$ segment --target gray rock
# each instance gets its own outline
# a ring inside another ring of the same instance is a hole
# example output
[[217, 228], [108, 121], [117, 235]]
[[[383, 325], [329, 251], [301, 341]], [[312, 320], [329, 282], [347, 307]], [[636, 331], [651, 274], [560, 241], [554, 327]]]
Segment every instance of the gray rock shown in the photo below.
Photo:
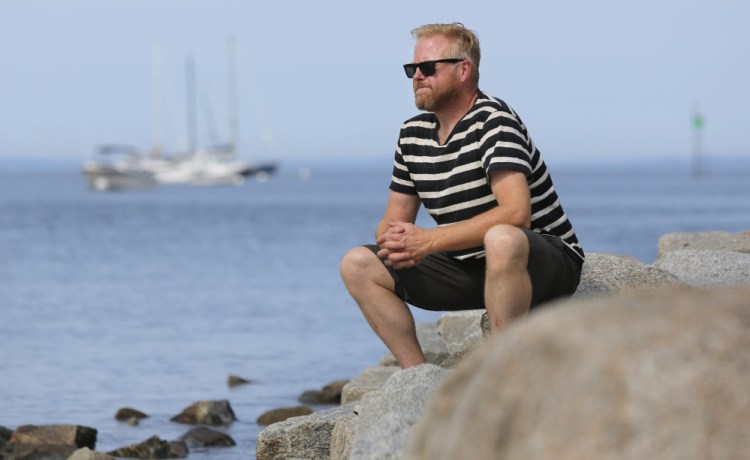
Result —
[[437, 321], [437, 325], [438, 331], [451, 355], [462, 355], [479, 344], [482, 340], [482, 332], [480, 324], [481, 318], [485, 310], [473, 310], [450, 312], [441, 315]]
[[353, 437], [358, 417], [353, 411], [337, 418], [331, 435], [330, 448], [330, 460], [349, 460], [351, 453], [351, 440]]
[[414, 431], [403, 458], [439, 460], [461, 458], [476, 460], [503, 458], [577, 460], [582, 459], [621, 460], [664, 459], [669, 460], [744, 459], [750, 451], [750, 437], [746, 436], [746, 427], [750, 426], [750, 354], [742, 352], [750, 348], [750, 290], [663, 288], [659, 290], [631, 291], [608, 297], [560, 302], [513, 324], [481, 345], [444, 380]]
[[671, 273], [677, 277], [683, 282], [693, 286], [743, 286], [750, 285], [750, 253], [745, 253], [730, 251], [700, 250], [674, 250], [660, 255], [654, 263], [655, 267]]
[[340, 417], [352, 413], [354, 405], [350, 404], [321, 411], [305, 416], [291, 418], [285, 421], [270, 425], [261, 431], [258, 437], [256, 448], [256, 460], [276, 460], [280, 459], [291, 460], [301, 459], [318, 460], [328, 459], [330, 455], [331, 436], [336, 420]]
[[313, 410], [306, 406], [294, 406], [292, 407], [288, 407], [273, 409], [265, 412], [257, 418], [256, 423], [264, 426], [283, 421], [293, 417], [297, 417], [312, 414]]
[[93, 451], [86, 447], [84, 447], [75, 451], [67, 460], [116, 460], [115, 458], [105, 453], [101, 452]]
[[396, 366], [369, 366], [356, 376], [349, 381], [342, 389], [341, 404], [347, 404], [359, 400], [366, 394], [372, 391], [379, 389], [391, 375], [400, 368]]
[[750, 231], [738, 233], [731, 233], [720, 231], [714, 231], [712, 232], [680, 232], [663, 235], [658, 242], [658, 252], [660, 256], [672, 251], [687, 249], [690, 250], [718, 250], [750, 253]]
[[431, 364], [424, 364], [396, 372], [386, 381], [382, 389], [368, 394], [361, 400], [361, 407], [351, 443], [351, 460], [375, 459], [399, 459], [413, 426], [421, 416], [428, 401], [442, 380], [450, 371]]
[[[426, 359], [428, 363], [438, 364], [448, 358], [450, 354], [445, 342], [438, 332], [438, 326], [434, 323], [426, 322], [415, 325], [418, 339]], [[381, 359], [379, 363], [382, 366], [399, 366], [392, 353], [388, 352]]]
[[586, 256], [582, 271], [581, 281], [573, 297], [579, 298], [614, 293], [626, 289], [638, 289], [669, 285], [680, 285], [679, 280], [674, 275], [656, 267], [649, 266], [633, 258], [615, 255], [595, 253], [591, 253]]
[[170, 419], [172, 421], [185, 424], [217, 426], [228, 425], [237, 419], [228, 400], [218, 400], [216, 401], [201, 401], [195, 403]]

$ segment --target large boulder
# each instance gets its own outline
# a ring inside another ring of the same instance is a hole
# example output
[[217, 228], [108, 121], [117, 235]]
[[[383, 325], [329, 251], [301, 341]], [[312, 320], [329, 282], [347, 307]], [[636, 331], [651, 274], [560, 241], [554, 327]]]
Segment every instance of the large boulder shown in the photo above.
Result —
[[679, 285], [681, 281], [674, 275], [661, 269], [644, 264], [636, 259], [624, 256], [600, 253], [588, 253], [582, 268], [581, 281], [573, 297], [589, 297], [606, 294], [612, 294], [623, 290], [644, 288], [668, 285]]
[[423, 413], [427, 403], [442, 380], [450, 371], [431, 364], [424, 364], [396, 372], [388, 379], [380, 390], [367, 394], [362, 398], [351, 443], [350, 460], [379, 459], [399, 459], [413, 426]]
[[654, 263], [655, 267], [671, 273], [677, 277], [683, 282], [692, 286], [750, 286], [750, 253], [720, 250], [702, 250], [685, 249], [671, 251], [660, 255]]
[[444, 380], [414, 431], [403, 459], [442, 459], [469, 458], [479, 460], [498, 458], [636, 460], [649, 458], [691, 460], [711, 458], [741, 459], [750, 451], [750, 439], [745, 432], [750, 423], [750, 354], [742, 352], [750, 348], [750, 290], [698, 290], [682, 288], [625, 292], [615, 296], [560, 302], [514, 323], [476, 349]]
[[669, 252], [673, 251], [686, 249], [691, 250], [708, 250], [729, 251], [750, 253], [750, 231], [738, 233], [731, 233], [720, 231], [714, 231], [710, 232], [679, 232], [666, 234], [661, 237], [658, 242], [658, 252], [660, 256]]
[[358, 408], [357, 413], [351, 412], [337, 418], [335, 422], [331, 435], [330, 448], [330, 460], [349, 460], [351, 453], [351, 442], [359, 419], [358, 414], [360, 408]]
[[261, 431], [258, 437], [256, 448], [256, 460], [299, 459], [321, 460], [329, 458], [331, 437], [335, 422], [338, 418], [353, 412], [354, 403], [317, 412], [307, 416], [295, 417], [270, 425]]
[[484, 309], [478, 310], [468, 310], [464, 311], [448, 312], [440, 316], [437, 321], [438, 332], [445, 343], [448, 351], [452, 355], [462, 355], [479, 344], [483, 338], [480, 324]]

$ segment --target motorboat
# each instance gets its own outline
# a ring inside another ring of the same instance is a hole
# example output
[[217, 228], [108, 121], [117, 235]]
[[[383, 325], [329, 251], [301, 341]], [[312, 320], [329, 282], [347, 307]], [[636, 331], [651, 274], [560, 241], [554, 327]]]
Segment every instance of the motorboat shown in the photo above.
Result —
[[100, 154], [109, 154], [110, 158], [105, 161], [88, 161], [83, 163], [81, 170], [90, 188], [97, 191], [129, 190], [138, 189], [146, 189], [155, 187], [158, 183], [153, 172], [143, 165], [138, 154], [129, 149], [122, 151], [116, 148], [106, 146], [100, 149]]

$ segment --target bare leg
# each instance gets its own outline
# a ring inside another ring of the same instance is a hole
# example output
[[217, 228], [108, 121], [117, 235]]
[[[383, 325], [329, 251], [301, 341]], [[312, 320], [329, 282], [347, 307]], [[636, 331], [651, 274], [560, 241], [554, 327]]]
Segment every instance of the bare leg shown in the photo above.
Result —
[[394, 281], [378, 257], [367, 248], [357, 247], [347, 253], [341, 263], [340, 268], [342, 278], [347, 289], [357, 303], [371, 327], [393, 354], [402, 368], [411, 367], [425, 362], [425, 357], [417, 339], [414, 319], [409, 308], [395, 293]]
[[523, 231], [516, 227], [508, 225], [497, 225], [489, 230], [485, 236], [485, 243], [487, 263], [485, 291], [485, 302], [493, 333], [499, 330], [514, 318], [527, 314], [532, 300], [532, 290], [531, 281], [527, 271], [529, 248], [528, 240]]

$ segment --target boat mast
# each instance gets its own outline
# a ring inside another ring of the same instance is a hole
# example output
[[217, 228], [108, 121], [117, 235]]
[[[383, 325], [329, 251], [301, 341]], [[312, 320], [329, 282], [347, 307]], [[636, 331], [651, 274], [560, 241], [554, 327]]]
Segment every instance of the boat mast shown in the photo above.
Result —
[[186, 88], [188, 105], [187, 109], [187, 113], [189, 152], [193, 154], [196, 150], [197, 142], [197, 135], [196, 131], [197, 125], [196, 119], [197, 103], [195, 93], [195, 71], [192, 56], [188, 56], [186, 60], [186, 71], [187, 83]]
[[234, 35], [229, 35], [227, 43], [228, 50], [227, 67], [228, 76], [229, 120], [229, 141], [231, 152], [237, 154], [238, 136], [238, 119], [237, 96], [236, 44]]
[[161, 53], [159, 44], [154, 44], [152, 52], [152, 93], [153, 131], [152, 135], [153, 137], [152, 156], [157, 157], [161, 155], [162, 151], [162, 133], [161, 120], [162, 114], [161, 87], [160, 83], [161, 79]]

